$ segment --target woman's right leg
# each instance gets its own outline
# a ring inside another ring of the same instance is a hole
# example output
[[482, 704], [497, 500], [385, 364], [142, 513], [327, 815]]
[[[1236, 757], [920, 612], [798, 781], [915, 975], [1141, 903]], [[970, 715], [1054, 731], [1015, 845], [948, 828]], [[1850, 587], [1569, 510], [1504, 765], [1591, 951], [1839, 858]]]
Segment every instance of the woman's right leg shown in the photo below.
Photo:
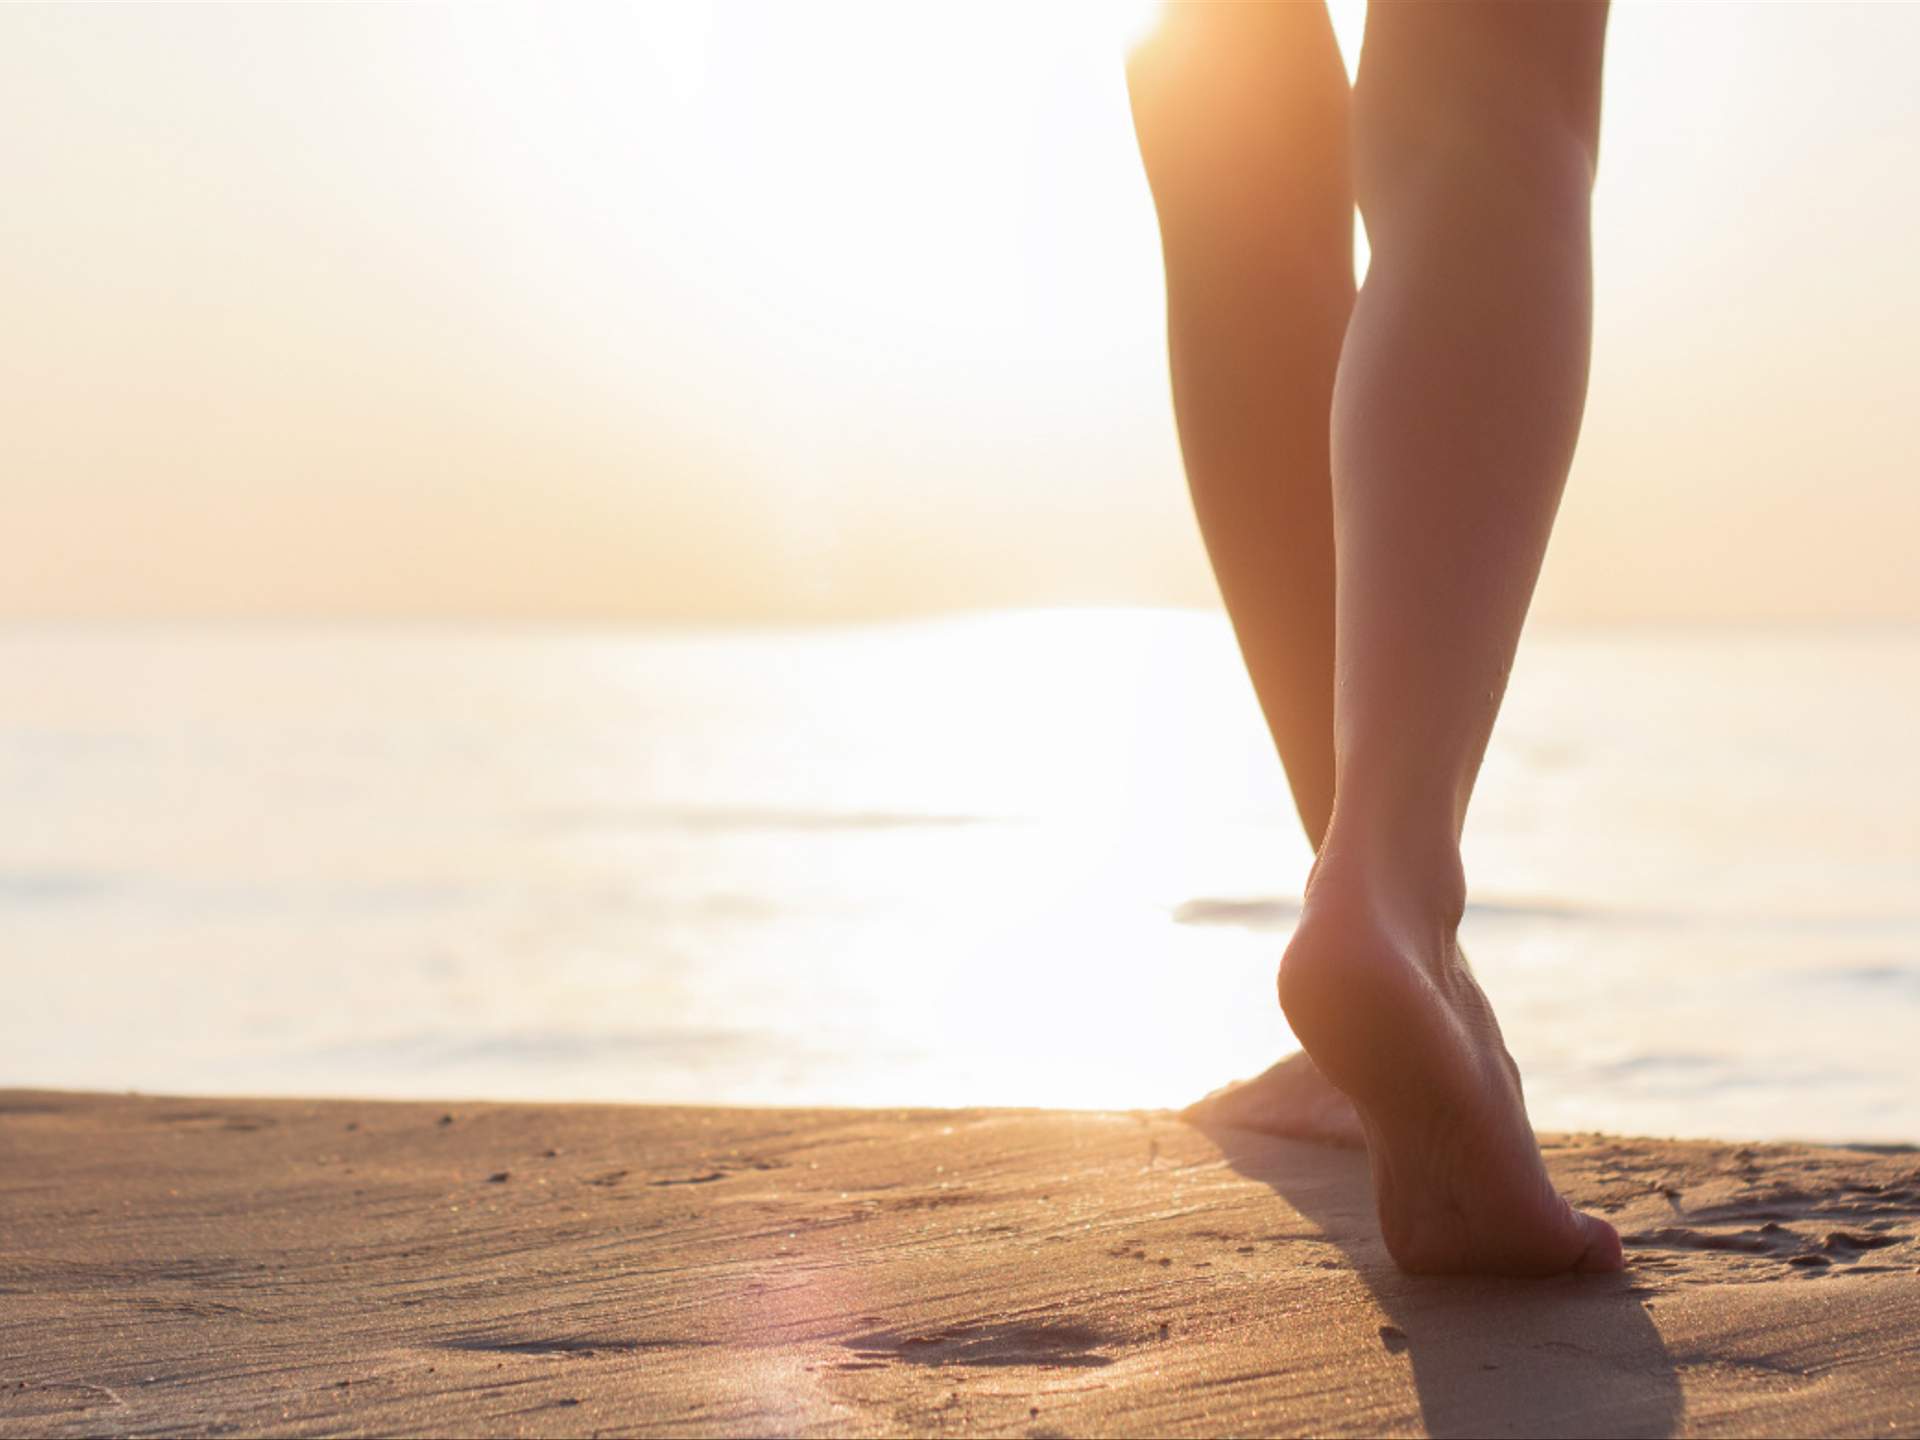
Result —
[[1281, 1000], [1297, 1035], [1328, 1077], [1353, 1098], [1365, 1126], [1385, 1240], [1397, 1261], [1409, 1270], [1532, 1273], [1620, 1268], [1620, 1241], [1606, 1222], [1574, 1212], [1549, 1181], [1497, 1023], [1454, 940], [1465, 899], [1460, 834], [1571, 459], [1586, 392], [1590, 314], [1589, 199], [1595, 161], [1605, 5], [1594, 0], [1461, 0], [1372, 6], [1355, 97], [1357, 187], [1373, 258], [1344, 343], [1333, 411], [1333, 488], [1337, 561], [1336, 801], [1299, 927], [1280, 968]]

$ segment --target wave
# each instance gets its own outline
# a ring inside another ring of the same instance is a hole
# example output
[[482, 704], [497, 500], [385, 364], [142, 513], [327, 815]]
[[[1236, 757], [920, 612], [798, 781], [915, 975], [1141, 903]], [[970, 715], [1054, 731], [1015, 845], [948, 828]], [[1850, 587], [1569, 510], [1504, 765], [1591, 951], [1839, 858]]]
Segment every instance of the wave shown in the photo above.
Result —
[[633, 807], [538, 812], [536, 822], [552, 828], [575, 830], [661, 830], [702, 833], [789, 831], [871, 831], [978, 826], [1005, 823], [996, 817], [884, 811], [823, 811], [753, 807]]
[[[1723, 913], [1652, 908], [1592, 906], [1548, 899], [1498, 898], [1468, 902], [1467, 920], [1547, 922], [1623, 928], [1706, 929], [1758, 929], [1773, 933], [1803, 933], [1813, 935], [1904, 935], [1920, 933], [1920, 915], [1836, 916], [1772, 915], [1750, 911]], [[1174, 907], [1171, 917], [1179, 924], [1231, 926], [1262, 931], [1288, 929], [1299, 919], [1302, 901], [1287, 897], [1197, 897]]]

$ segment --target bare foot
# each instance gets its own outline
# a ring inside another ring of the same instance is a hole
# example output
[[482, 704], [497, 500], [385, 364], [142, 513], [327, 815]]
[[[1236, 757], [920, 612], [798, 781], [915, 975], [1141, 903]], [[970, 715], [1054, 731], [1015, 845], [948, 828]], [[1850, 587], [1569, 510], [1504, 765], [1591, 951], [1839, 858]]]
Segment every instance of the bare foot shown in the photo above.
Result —
[[1328, 1081], [1308, 1055], [1299, 1051], [1280, 1060], [1256, 1077], [1229, 1083], [1181, 1110], [1181, 1118], [1199, 1127], [1218, 1126], [1246, 1129], [1279, 1136], [1344, 1147], [1363, 1148], [1366, 1142], [1359, 1117], [1349, 1099]]
[[1390, 894], [1371, 876], [1358, 881], [1323, 870], [1310, 886], [1302, 919], [1282, 962], [1279, 981], [1282, 1006], [1295, 1033], [1326, 1076], [1354, 1101], [1365, 1133], [1381, 1225], [1388, 1250], [1402, 1270], [1419, 1273], [1545, 1274], [1620, 1270], [1624, 1264], [1617, 1234], [1605, 1221], [1576, 1211], [1554, 1190], [1526, 1115], [1519, 1077], [1490, 1007], [1454, 941], [1458, 911]]

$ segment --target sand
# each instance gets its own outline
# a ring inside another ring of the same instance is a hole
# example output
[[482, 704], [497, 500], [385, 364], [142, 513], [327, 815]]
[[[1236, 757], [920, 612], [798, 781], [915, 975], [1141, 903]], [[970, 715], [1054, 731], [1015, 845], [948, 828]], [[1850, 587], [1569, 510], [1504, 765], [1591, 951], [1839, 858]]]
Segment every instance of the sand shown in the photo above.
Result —
[[1626, 1276], [1529, 1282], [1408, 1278], [1391, 1268], [1374, 1231], [1360, 1155], [1234, 1131], [1204, 1134], [1161, 1114], [837, 1111], [161, 1099], [0, 1091], [0, 1434], [949, 1434], [1920, 1435], [1920, 1153], [1557, 1136], [1547, 1141], [1556, 1180], [1631, 1236]]

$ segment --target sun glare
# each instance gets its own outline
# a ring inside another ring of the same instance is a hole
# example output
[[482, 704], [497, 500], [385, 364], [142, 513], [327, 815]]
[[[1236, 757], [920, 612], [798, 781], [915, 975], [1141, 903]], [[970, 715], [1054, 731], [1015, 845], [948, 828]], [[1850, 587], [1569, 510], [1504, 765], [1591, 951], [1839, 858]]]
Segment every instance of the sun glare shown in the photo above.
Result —
[[[0, 138], [0, 186], [24, 221], [0, 278], [0, 309], [39, 346], [15, 371], [3, 469], [32, 474], [0, 537], [0, 610], [8, 614], [429, 614], [826, 619], [944, 608], [1116, 600], [1213, 603], [1180, 485], [1166, 385], [1157, 231], [1131, 128], [1122, 57], [1160, 10], [1144, 0], [972, 5], [665, 1], [572, 7], [10, 7], [0, 89], [44, 121]], [[1899, 184], [1920, 104], [1893, 71], [1920, 7], [1749, 7], [1730, 31], [1717, 7], [1624, 6], [1611, 22], [1601, 171], [1594, 212], [1597, 326], [1593, 391], [1562, 532], [1535, 608], [1549, 617], [1914, 614], [1910, 398], [1898, 340], [1920, 324], [1904, 248], [1915, 208]], [[1361, 0], [1333, 0], [1330, 19], [1351, 72], [1365, 24]], [[1854, 83], [1803, 61], [1843, 43], [1873, 74]], [[1800, 84], [1821, 127], [1790, 126], [1766, 98]], [[1810, 201], [1757, 228], [1743, 217], [1801, 183]], [[1808, 553], [1797, 537], [1833, 521], [1849, 543]], [[1667, 539], [1649, 546], [1643, 518], [1657, 508]], [[452, 506], [428, 473], [480, 500]]]

